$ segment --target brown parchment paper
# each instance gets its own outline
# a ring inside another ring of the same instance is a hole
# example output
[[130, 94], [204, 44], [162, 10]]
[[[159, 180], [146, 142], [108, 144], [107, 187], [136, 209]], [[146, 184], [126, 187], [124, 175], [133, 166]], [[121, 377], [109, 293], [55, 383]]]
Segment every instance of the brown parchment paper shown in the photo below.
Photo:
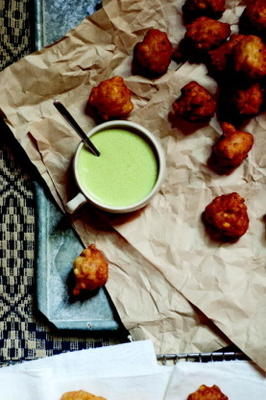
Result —
[[[132, 49], [150, 27], [155, 27], [167, 31], [174, 45], [183, 37], [184, 31], [181, 16], [182, 1], [162, 0], [112, 0], [103, 3], [103, 9], [84, 21], [57, 43], [14, 64], [0, 73], [0, 106], [9, 126], [46, 182], [59, 206], [64, 210], [64, 204], [76, 193], [71, 170], [71, 159], [80, 140], [53, 108], [52, 101], [56, 98], [63, 102], [86, 131], [96, 124], [84, 112], [90, 89], [102, 80], [118, 74], [122, 75], [133, 93], [134, 109], [129, 119], [139, 122], [154, 132], [160, 139], [165, 149], [167, 161], [167, 177], [161, 191], [145, 209], [126, 218], [115, 217], [109, 218], [87, 205], [71, 219], [84, 244], [94, 242], [104, 250], [110, 262], [110, 276], [107, 287], [122, 320], [135, 339], [150, 338], [154, 341], [157, 352], [211, 351], [223, 346], [229, 338], [262, 367], [266, 370], [265, 339], [266, 280], [265, 275], [265, 227], [262, 220], [265, 210], [265, 158], [264, 153], [266, 120], [264, 115], [252, 120], [246, 129], [255, 134], [256, 142], [246, 162], [229, 177], [217, 177], [208, 170], [206, 163], [212, 143], [219, 134], [219, 128], [215, 119], [207, 126], [197, 127], [193, 134], [187, 135], [187, 127], [183, 125], [173, 128], [167, 119], [172, 102], [179, 94], [182, 86], [193, 78], [215, 93], [216, 84], [206, 73], [205, 66], [186, 63], [179, 68], [172, 62], [167, 74], [154, 81], [131, 75]], [[250, 226], [248, 233], [235, 245], [216, 245], [207, 238], [200, 220], [201, 211], [213, 197], [235, 190], [245, 197], [249, 208]], [[237, 1], [229, 1], [223, 19], [231, 23], [233, 31], [243, 8]]]

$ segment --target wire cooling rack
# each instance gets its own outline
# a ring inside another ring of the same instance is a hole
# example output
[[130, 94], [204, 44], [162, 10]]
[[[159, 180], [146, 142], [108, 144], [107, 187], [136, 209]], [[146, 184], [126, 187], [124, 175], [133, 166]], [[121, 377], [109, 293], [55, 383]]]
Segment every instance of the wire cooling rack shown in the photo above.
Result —
[[249, 359], [246, 355], [241, 352], [235, 351], [226, 352], [221, 351], [217, 352], [207, 353], [194, 353], [172, 354], [157, 354], [157, 360], [163, 365], [176, 364], [177, 362], [184, 361], [189, 362], [187, 361], [194, 362], [205, 362], [226, 361], [243, 360], [247, 360]]

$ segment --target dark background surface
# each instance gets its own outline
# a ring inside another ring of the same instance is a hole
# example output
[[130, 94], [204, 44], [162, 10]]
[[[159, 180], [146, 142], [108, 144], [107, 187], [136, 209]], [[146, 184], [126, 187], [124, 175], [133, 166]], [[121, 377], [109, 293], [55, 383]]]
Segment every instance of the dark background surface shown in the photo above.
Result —
[[[36, 308], [35, 275], [34, 259], [35, 255], [35, 230], [36, 226], [34, 192], [33, 181], [40, 179], [19, 145], [14, 139], [11, 133], [0, 119], [0, 260], [0, 365], [5, 365], [11, 362], [30, 360], [63, 352], [118, 343], [126, 339], [119, 333], [101, 333], [58, 331], [46, 320]], [[0, 70], [35, 50], [35, 9], [33, 0], [0, 0]]]

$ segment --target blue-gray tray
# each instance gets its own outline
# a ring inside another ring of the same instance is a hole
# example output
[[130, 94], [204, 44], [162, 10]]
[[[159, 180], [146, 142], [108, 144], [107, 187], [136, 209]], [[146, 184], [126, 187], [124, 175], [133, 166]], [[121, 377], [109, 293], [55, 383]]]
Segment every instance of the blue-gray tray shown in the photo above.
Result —
[[34, 0], [35, 18], [35, 46], [36, 50], [40, 50], [43, 47], [49, 45], [64, 36], [66, 32], [78, 25], [86, 16], [94, 13], [95, 10], [101, 6], [101, 0]]
[[73, 300], [69, 294], [69, 288], [68, 283], [72, 268], [73, 259], [80, 253], [84, 247], [75, 232], [71, 227], [67, 218], [52, 201], [42, 186], [34, 182], [36, 206], [36, 272], [37, 302], [38, 308], [46, 317], [51, 322], [59, 329], [87, 330], [96, 331], [114, 331], [121, 328], [116, 312], [105, 288], [101, 288], [96, 294], [89, 298]]
[[[36, 264], [37, 304], [39, 309], [56, 328], [63, 329], [102, 331], [116, 331], [123, 327], [118, 320], [117, 314], [105, 288], [100, 289], [98, 293], [90, 298], [83, 301], [73, 301], [69, 298], [67, 282], [74, 258], [82, 251], [83, 247], [78, 237], [68, 222], [67, 217], [63, 214], [40, 184], [35, 181], [36, 217], [36, 241], [37, 245]], [[100, 0], [34, 0], [35, 8], [35, 46], [37, 50], [56, 41], [88, 15], [93, 13], [100, 4]]]

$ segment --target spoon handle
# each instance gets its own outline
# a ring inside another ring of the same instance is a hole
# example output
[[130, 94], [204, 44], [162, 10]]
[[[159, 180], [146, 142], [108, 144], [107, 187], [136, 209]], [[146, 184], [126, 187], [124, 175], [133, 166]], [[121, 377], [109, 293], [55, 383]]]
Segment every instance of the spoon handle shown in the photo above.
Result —
[[95, 156], [99, 156], [101, 154], [98, 150], [94, 145], [89, 138], [75, 120], [69, 112], [62, 103], [57, 100], [56, 99], [53, 103], [54, 105], [60, 113], [65, 119], [79, 135], [86, 146]]

